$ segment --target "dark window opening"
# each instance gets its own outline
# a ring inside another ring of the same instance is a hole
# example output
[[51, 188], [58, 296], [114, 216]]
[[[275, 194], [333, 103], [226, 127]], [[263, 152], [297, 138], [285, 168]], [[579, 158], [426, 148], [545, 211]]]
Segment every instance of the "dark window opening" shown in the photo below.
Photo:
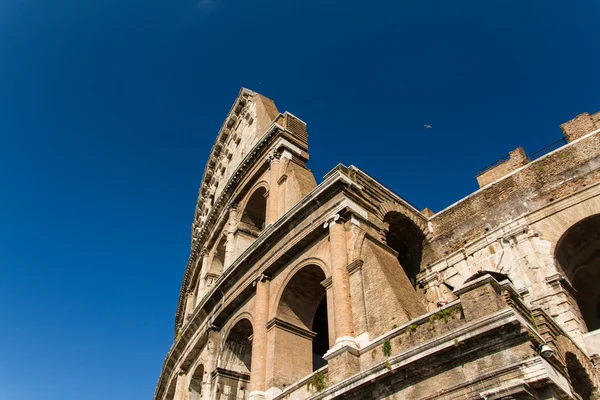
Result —
[[387, 245], [393, 249], [398, 253], [398, 260], [414, 288], [417, 283], [417, 276], [420, 271], [425, 236], [418, 226], [413, 223], [409, 218], [399, 213], [392, 212], [386, 215], [385, 221], [389, 223], [389, 230], [386, 236]]
[[322, 356], [328, 351], [329, 347], [328, 322], [327, 306], [326, 297], [324, 297], [321, 301], [316, 311], [312, 329], [316, 334], [316, 335], [312, 342], [313, 356], [313, 371], [327, 365], [327, 361]]

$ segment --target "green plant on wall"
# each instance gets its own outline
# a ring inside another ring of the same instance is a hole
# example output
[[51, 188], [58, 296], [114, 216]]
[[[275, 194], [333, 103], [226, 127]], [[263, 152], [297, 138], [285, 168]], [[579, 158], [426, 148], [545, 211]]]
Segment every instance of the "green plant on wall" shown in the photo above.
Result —
[[391, 354], [392, 349], [390, 340], [388, 339], [386, 339], [383, 344], [383, 354], [387, 357], [389, 357]]
[[447, 309], [441, 310], [430, 316], [430, 322], [433, 322], [432, 323], [438, 320], [442, 320], [443, 319], [445, 323], [447, 323], [449, 318], [455, 319], [455, 315], [458, 311], [458, 309], [456, 308], [451, 308]]
[[311, 386], [315, 388], [315, 390], [319, 392], [323, 390], [326, 386], [325, 379], [325, 374], [323, 373], [315, 373], [312, 378], [308, 381], [307, 386], [310, 390]]

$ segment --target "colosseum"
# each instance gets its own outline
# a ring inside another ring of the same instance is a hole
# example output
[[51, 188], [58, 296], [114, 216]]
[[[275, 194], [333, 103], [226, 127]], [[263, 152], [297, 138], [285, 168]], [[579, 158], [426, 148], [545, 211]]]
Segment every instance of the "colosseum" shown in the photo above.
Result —
[[155, 392], [154, 400], [258, 399], [599, 399], [600, 354], [600, 114], [584, 113], [560, 126], [565, 139], [542, 152], [529, 155], [519, 148], [476, 175], [480, 189], [438, 213], [417, 209], [357, 167], [338, 165], [318, 184], [309, 168], [307, 124], [288, 112], [280, 113], [272, 101], [248, 89], [241, 90], [221, 127], [205, 168], [193, 221], [191, 251], [183, 279], [176, 315], [174, 342], [166, 357]]

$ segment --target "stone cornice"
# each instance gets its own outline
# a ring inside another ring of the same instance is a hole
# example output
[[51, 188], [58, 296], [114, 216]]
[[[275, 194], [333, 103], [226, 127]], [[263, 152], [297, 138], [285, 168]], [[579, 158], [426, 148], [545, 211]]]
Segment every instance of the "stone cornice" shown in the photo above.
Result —
[[275, 317], [269, 321], [266, 325], [267, 330], [271, 330], [272, 328], [276, 327], [301, 337], [306, 338], [312, 340], [316, 335], [316, 333], [307, 329], [300, 327], [289, 322], [283, 320], [279, 318]]

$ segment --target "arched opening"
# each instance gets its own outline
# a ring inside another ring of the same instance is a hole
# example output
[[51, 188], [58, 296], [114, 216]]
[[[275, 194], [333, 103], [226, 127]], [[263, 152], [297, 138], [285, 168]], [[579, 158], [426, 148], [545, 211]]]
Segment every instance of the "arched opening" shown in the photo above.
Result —
[[389, 224], [389, 229], [386, 235], [386, 242], [388, 246], [395, 250], [398, 254], [398, 261], [404, 270], [412, 285], [415, 286], [417, 282], [416, 278], [420, 271], [425, 235], [417, 225], [406, 216], [398, 212], [389, 212], [383, 220]]
[[582, 399], [591, 399], [594, 390], [594, 386], [586, 370], [577, 358], [575, 354], [571, 352], [565, 352], [565, 358], [567, 369], [573, 390], [580, 395]]
[[567, 230], [556, 245], [555, 258], [566, 277], [577, 292], [576, 299], [583, 319], [589, 331], [600, 329], [600, 285], [597, 284], [600, 280], [600, 214], [587, 218], [577, 223]]
[[323, 357], [330, 347], [326, 289], [322, 284], [326, 277], [322, 269], [315, 265], [308, 265], [297, 271], [287, 284], [282, 294], [277, 310], [277, 317], [271, 325], [271, 330], [276, 344], [275, 355], [275, 386], [284, 387], [294, 382], [328, 363]]
[[267, 191], [264, 187], [260, 187], [251, 195], [242, 214], [240, 226], [249, 230], [253, 233], [258, 233], [264, 229], [266, 218], [267, 201], [265, 196]]
[[235, 324], [230, 330], [226, 340], [223, 345], [219, 365], [214, 374], [215, 384], [215, 398], [225, 400], [233, 399], [240, 400], [247, 399], [252, 363], [252, 342], [253, 328], [251, 322], [247, 319], [242, 319]]
[[512, 282], [508, 276], [504, 274], [496, 272], [488, 271], [482, 270], [484, 271], [479, 271], [467, 279], [464, 283], [467, 283], [477, 279], [485, 275], [491, 275], [497, 282], [501, 282], [505, 280]]
[[251, 338], [253, 334], [253, 329], [250, 321], [246, 319], [242, 319], [233, 326], [225, 342], [221, 360], [221, 367], [226, 370], [248, 375], [249, 377], [251, 370], [251, 363], [252, 347]]
[[199, 365], [194, 371], [193, 375], [191, 376], [188, 388], [188, 394], [186, 400], [202, 400], [202, 389], [204, 370], [204, 365]]
[[221, 275], [224, 269], [226, 237], [224, 235], [219, 242], [214, 252], [214, 253], [210, 269], [211, 274]]

